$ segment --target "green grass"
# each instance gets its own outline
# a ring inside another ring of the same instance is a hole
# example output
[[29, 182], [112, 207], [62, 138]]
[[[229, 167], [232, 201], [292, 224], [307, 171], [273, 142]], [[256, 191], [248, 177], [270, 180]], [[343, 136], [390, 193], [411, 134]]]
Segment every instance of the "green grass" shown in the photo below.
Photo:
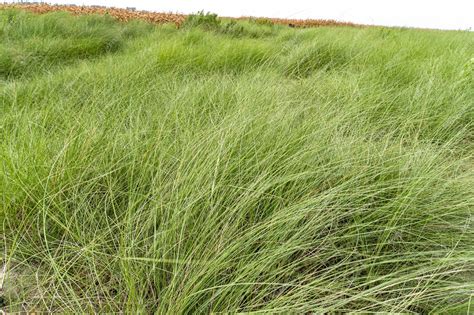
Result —
[[88, 15], [74, 18], [65, 12], [48, 14], [41, 16], [34, 16], [30, 14], [13, 10], [2, 10], [0, 17], [0, 39], [3, 43], [0, 47], [0, 78], [13, 78], [30, 76], [38, 72], [47, 72], [54, 66], [68, 64], [79, 59], [88, 59], [119, 50], [127, 40], [151, 29], [151, 26], [144, 23], [134, 22], [127, 25], [119, 25], [110, 17]]
[[[62, 14], [35, 15], [1, 11], [2, 26], [0, 100], [0, 176], [3, 258], [8, 274], [3, 291], [7, 309], [64, 312], [150, 312], [175, 314], [220, 312], [297, 313], [397, 312], [402, 313], [468, 313], [474, 309], [474, 87], [473, 81], [474, 33], [375, 28], [340, 28], [294, 29], [245, 21], [226, 27], [211, 30], [196, 25], [179, 29], [170, 25], [122, 24], [103, 17], [73, 17]], [[11, 62], [12, 56], [25, 61], [26, 68]], [[21, 27], [7, 26], [10, 15]]]

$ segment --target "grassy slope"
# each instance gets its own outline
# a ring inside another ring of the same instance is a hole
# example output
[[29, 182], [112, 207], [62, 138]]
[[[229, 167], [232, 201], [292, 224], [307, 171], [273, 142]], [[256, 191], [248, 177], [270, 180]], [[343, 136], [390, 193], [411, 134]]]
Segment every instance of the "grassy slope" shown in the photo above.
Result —
[[[371, 28], [326, 28], [298, 30], [245, 23], [239, 34], [208, 31], [197, 28], [176, 30], [173, 26], [124, 25], [100, 18], [50, 14], [39, 17], [13, 11], [0, 13], [2, 24], [0, 103], [0, 184], [5, 256], [10, 276], [5, 285], [5, 297], [12, 311], [20, 308], [71, 311], [155, 311], [159, 313], [206, 313], [211, 311], [314, 312], [356, 311], [429, 312], [466, 311], [474, 288], [474, 265], [473, 73], [474, 37], [473, 33]], [[34, 32], [8, 26], [8, 15]], [[28, 67], [12, 67], [11, 56], [25, 61]], [[103, 49], [113, 37], [113, 49]], [[78, 33], [85, 34], [83, 39], [69, 36]], [[126, 35], [128, 27], [139, 31]]]

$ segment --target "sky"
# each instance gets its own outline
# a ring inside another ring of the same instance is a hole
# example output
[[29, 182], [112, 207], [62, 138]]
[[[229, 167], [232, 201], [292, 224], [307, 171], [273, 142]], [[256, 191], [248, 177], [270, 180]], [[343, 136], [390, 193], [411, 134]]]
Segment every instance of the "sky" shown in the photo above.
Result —
[[157, 0], [153, 1], [144, 0], [51, 0], [47, 2], [62, 4], [97, 5], [120, 7], [134, 7], [141, 10], [184, 13], [192, 13], [202, 10], [216, 13], [222, 16], [258, 16], [288, 18], [314, 18], [331, 19], [366, 24], [446, 29], [469, 29], [474, 30], [474, 0], [354, 0], [259, 0]]

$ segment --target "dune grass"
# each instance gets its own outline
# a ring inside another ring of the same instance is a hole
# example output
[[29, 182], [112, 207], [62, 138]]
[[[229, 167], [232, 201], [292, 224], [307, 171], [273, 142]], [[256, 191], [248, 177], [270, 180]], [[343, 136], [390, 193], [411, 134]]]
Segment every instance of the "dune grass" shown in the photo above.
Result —
[[[193, 314], [216, 312], [297, 313], [395, 312], [402, 313], [466, 313], [474, 309], [474, 137], [473, 33], [381, 28], [340, 28], [294, 29], [245, 21], [211, 30], [195, 25], [177, 30], [173, 25], [122, 24], [103, 17], [74, 17], [62, 14], [36, 16], [16, 11], [0, 12], [2, 23], [0, 102], [0, 177], [3, 259], [7, 274], [2, 287], [6, 309], [63, 312], [103, 312]], [[29, 66], [22, 68], [11, 62], [13, 52]], [[10, 16], [23, 27], [8, 27]]]

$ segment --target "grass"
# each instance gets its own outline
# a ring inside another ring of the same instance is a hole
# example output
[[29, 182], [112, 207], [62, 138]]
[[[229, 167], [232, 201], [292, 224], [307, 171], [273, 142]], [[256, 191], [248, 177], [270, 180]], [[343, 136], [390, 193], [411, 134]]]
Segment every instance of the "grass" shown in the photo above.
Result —
[[112, 17], [93, 15], [83, 16], [72, 19], [68, 13], [61, 12], [38, 16], [34, 16], [28, 13], [9, 9], [1, 11], [0, 30], [0, 38], [3, 44], [0, 48], [0, 78], [15, 78], [21, 76], [30, 76], [38, 72], [48, 72], [53, 65], [69, 64], [74, 60], [90, 58], [117, 51], [121, 48], [125, 41], [151, 29], [150, 25], [136, 21], [127, 25], [118, 25]]
[[[0, 11], [2, 26], [0, 100], [0, 178], [3, 254], [7, 275], [2, 290], [8, 311], [192, 313], [230, 312], [285, 313], [395, 312], [400, 313], [468, 313], [474, 309], [474, 172], [473, 33], [387, 28], [337, 28], [295, 29], [250, 21], [210, 29], [195, 25], [179, 29], [172, 25], [124, 24], [96, 16], [73, 17], [65, 14], [33, 15], [18, 11]], [[10, 61], [14, 57], [28, 65], [21, 67]]]

